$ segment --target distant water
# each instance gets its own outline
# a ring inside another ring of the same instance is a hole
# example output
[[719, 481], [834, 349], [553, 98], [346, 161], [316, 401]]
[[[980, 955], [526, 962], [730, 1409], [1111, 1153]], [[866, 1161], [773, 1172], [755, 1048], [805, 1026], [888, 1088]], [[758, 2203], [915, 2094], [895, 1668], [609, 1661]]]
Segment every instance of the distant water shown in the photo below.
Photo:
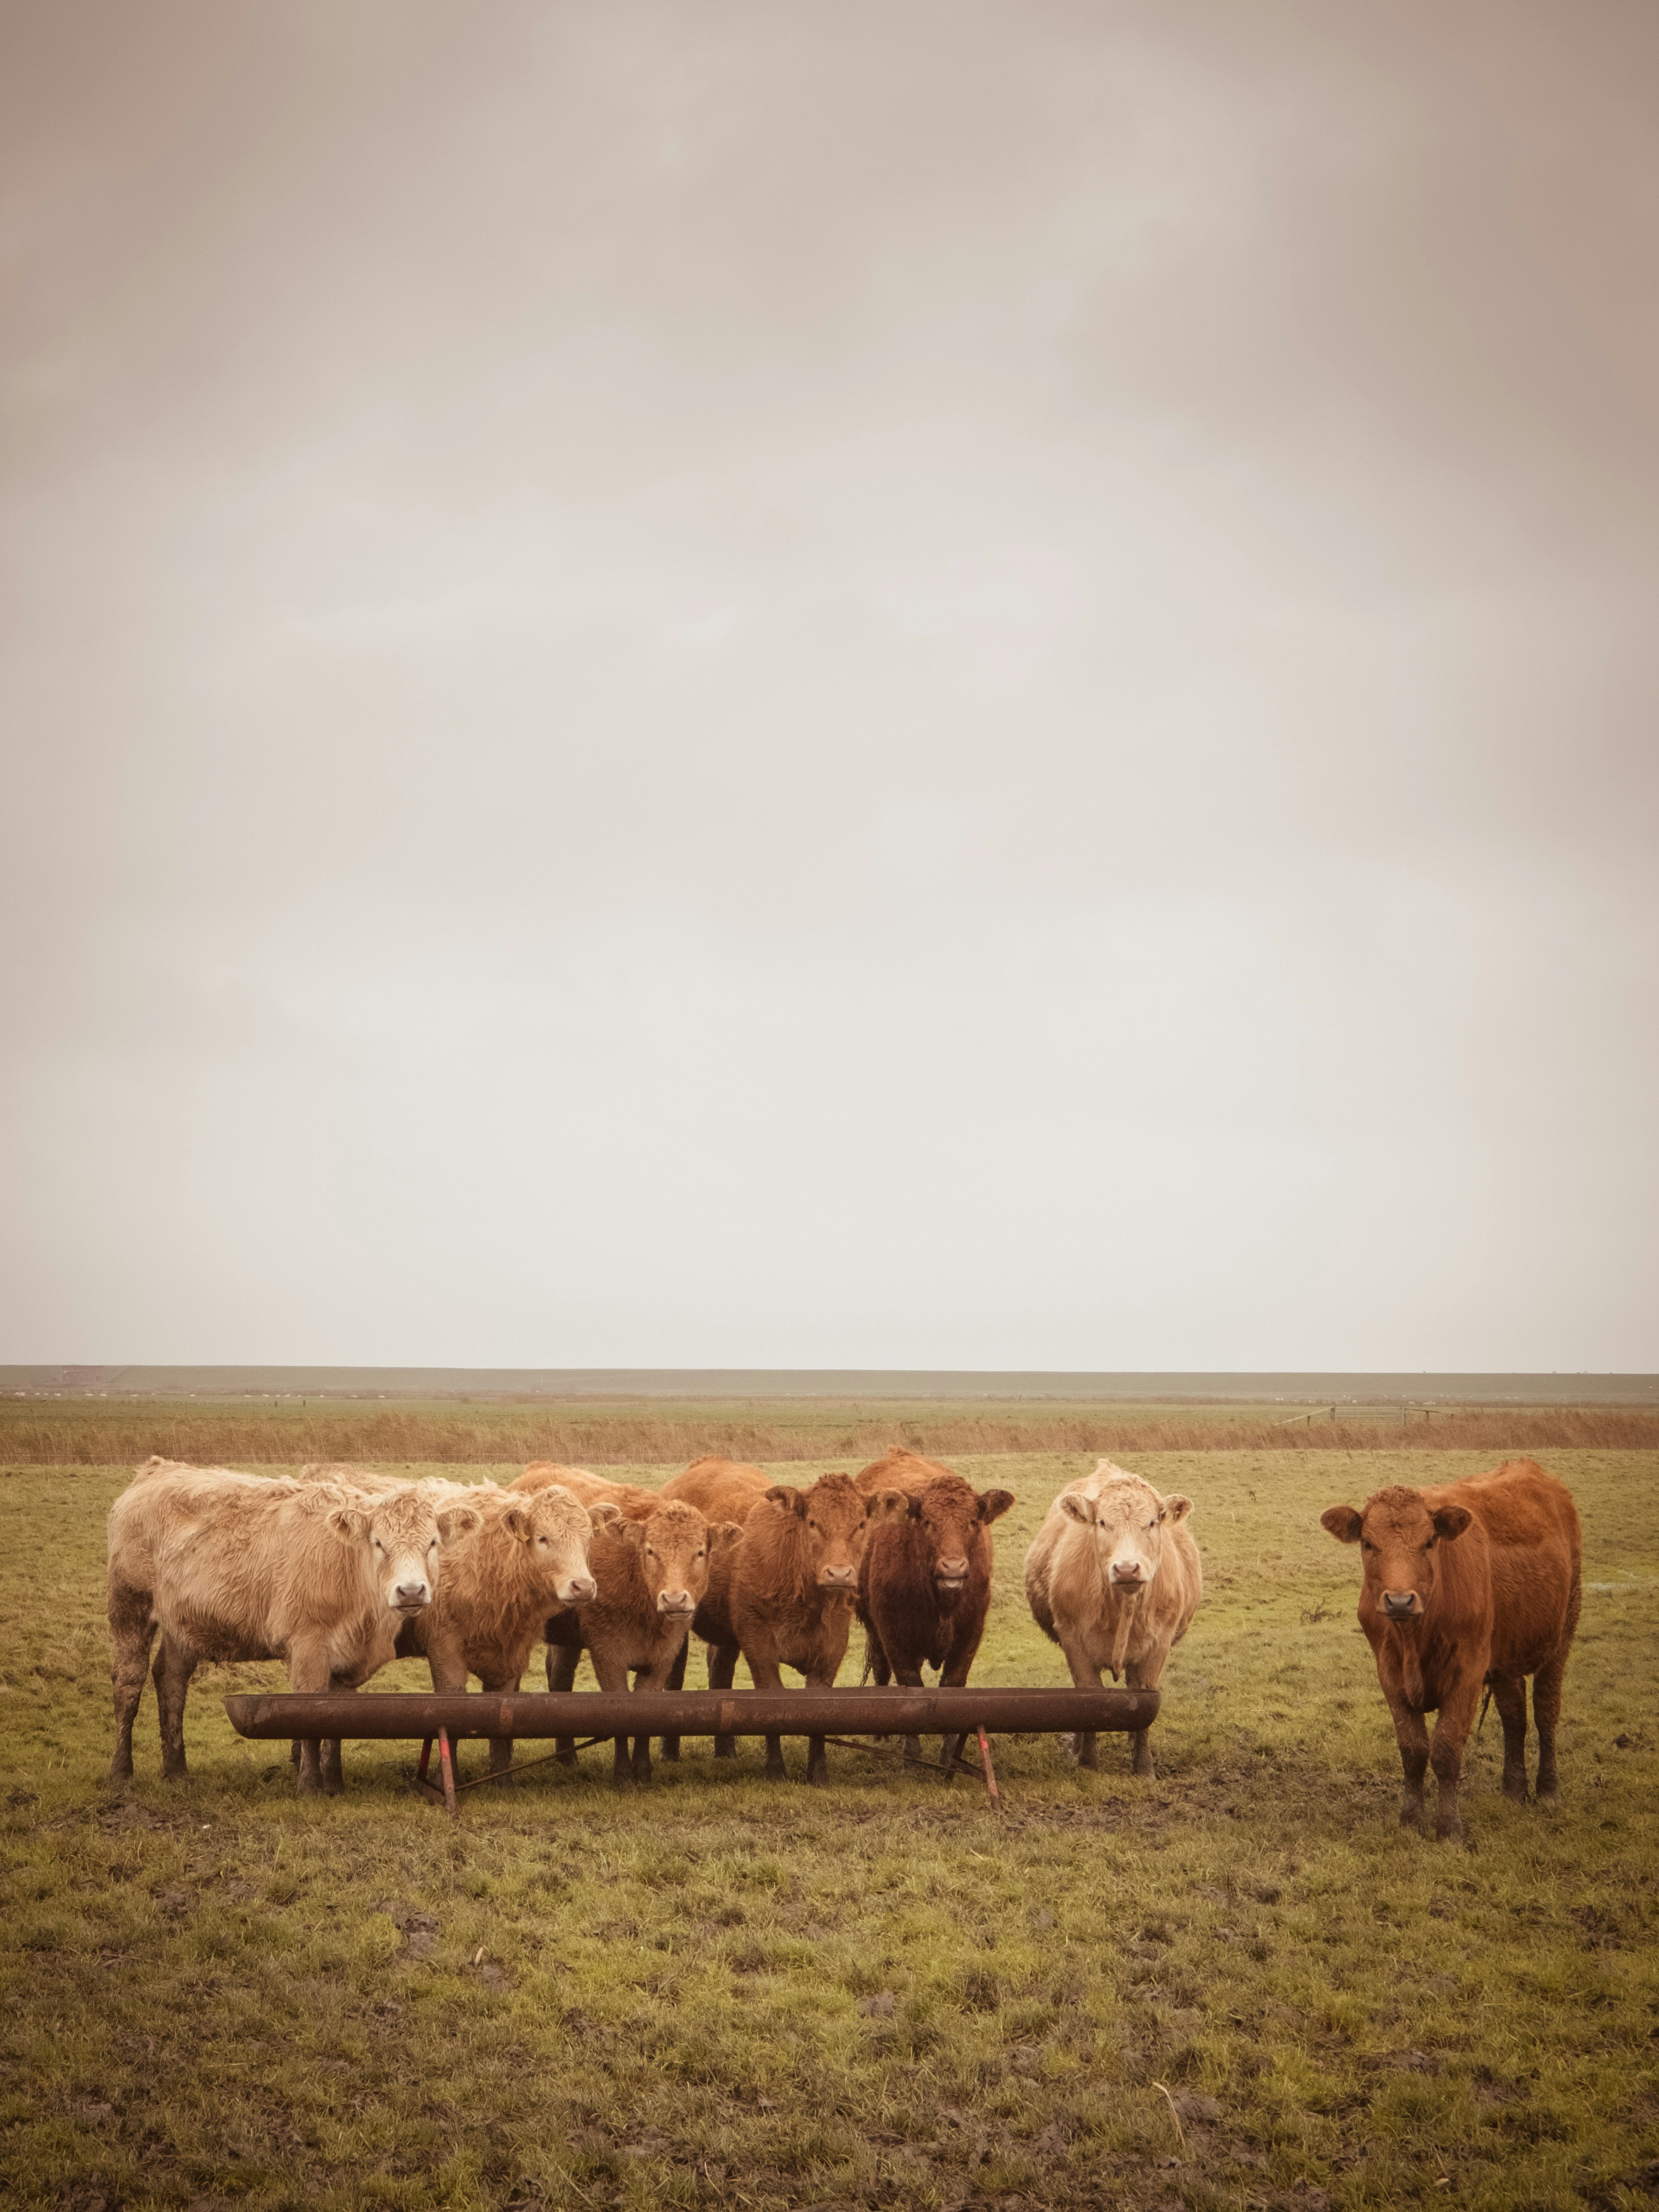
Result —
[[1547, 1404], [1659, 1405], [1659, 1376], [1590, 1374], [1413, 1374], [1005, 1372], [949, 1370], [507, 1370], [504, 1369], [77, 1365], [0, 1367], [0, 1392], [55, 1391], [75, 1395], [441, 1398], [867, 1400], [1199, 1402]]

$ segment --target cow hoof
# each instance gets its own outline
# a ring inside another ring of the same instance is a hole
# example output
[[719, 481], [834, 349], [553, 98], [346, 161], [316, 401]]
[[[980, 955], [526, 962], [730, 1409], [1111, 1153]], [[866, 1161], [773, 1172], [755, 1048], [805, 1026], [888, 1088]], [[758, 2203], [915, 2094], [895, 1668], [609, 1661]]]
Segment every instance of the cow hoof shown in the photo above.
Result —
[[133, 1766], [130, 1758], [124, 1762], [118, 1759], [111, 1765], [106, 1780], [112, 1784], [118, 1784], [131, 1781], [133, 1777]]
[[787, 1780], [787, 1770], [782, 1764], [774, 1765], [769, 1763], [764, 1769], [764, 1778], [769, 1781], [781, 1782]]
[[317, 1797], [322, 1795], [322, 1784], [319, 1778], [313, 1775], [308, 1775], [302, 1771], [297, 1778], [296, 1788], [298, 1795], [303, 1797]]
[[322, 1786], [323, 1794], [331, 1798], [339, 1796], [343, 1794], [343, 1782], [340, 1777], [330, 1776], [325, 1778]]
[[641, 1785], [648, 1784], [652, 1779], [652, 1766], [647, 1763], [635, 1765], [632, 1771], [633, 1780]]
[[809, 1785], [815, 1787], [827, 1787], [830, 1778], [826, 1766], [809, 1769], [805, 1778]]
[[678, 1741], [672, 1744], [665, 1741], [660, 1746], [660, 1757], [666, 1761], [678, 1762], [681, 1757], [680, 1749]]
[[579, 1764], [578, 1755], [573, 1747], [572, 1749], [559, 1749], [554, 1755], [556, 1762], [568, 1767], [575, 1768]]

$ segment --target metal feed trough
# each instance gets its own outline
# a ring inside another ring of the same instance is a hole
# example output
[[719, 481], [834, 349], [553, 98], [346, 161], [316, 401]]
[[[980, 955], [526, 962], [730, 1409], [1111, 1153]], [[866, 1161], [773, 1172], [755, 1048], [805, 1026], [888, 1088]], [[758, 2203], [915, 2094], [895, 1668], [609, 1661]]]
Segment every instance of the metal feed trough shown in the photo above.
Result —
[[[928, 1688], [820, 1690], [602, 1692], [240, 1694], [226, 1698], [225, 1709], [238, 1734], [254, 1740], [408, 1740], [423, 1743], [415, 1782], [455, 1813], [458, 1791], [544, 1761], [533, 1759], [457, 1784], [452, 1752], [466, 1738], [578, 1738], [580, 1748], [625, 1735], [811, 1735], [848, 1748], [902, 1759], [907, 1765], [982, 1773], [992, 1805], [1000, 1807], [988, 1740], [989, 1732], [1133, 1731], [1147, 1728], [1157, 1717], [1161, 1698], [1157, 1689]], [[848, 1730], [880, 1735], [935, 1734], [958, 1740], [946, 1760], [919, 1762], [879, 1744], [848, 1741]], [[980, 1768], [960, 1756], [962, 1740], [977, 1735]], [[438, 1747], [441, 1786], [428, 1779], [434, 1742]]]

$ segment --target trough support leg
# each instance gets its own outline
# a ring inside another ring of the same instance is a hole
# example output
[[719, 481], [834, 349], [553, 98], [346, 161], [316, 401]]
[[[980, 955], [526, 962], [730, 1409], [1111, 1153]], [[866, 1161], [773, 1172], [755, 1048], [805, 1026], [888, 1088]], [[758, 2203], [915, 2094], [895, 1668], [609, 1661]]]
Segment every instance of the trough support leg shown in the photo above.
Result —
[[992, 1759], [988, 1739], [985, 1729], [981, 1725], [977, 1731], [979, 1750], [990, 1803], [994, 1810], [1001, 1811], [1000, 1798]]
[[428, 1787], [428, 1775], [434, 1740], [429, 1736], [423, 1741], [415, 1778], [417, 1786]]
[[441, 1775], [446, 1808], [452, 1818], [458, 1817], [458, 1807], [451, 1746], [447, 1730], [441, 1728], [438, 1736]]

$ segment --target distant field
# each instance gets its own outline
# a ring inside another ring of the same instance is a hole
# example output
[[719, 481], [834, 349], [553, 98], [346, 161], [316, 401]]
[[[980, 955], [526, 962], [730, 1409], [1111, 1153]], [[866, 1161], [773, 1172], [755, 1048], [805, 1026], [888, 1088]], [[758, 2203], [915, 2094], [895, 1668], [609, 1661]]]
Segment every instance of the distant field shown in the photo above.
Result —
[[598, 1466], [687, 1461], [708, 1450], [760, 1462], [873, 1457], [894, 1442], [937, 1454], [1170, 1452], [1188, 1449], [1371, 1449], [1384, 1441], [1429, 1450], [1534, 1451], [1567, 1448], [1659, 1449], [1659, 1406], [1201, 1402], [1036, 1400], [735, 1399], [413, 1400], [63, 1397], [0, 1399], [0, 1466], [135, 1463], [152, 1454], [212, 1463], [263, 1466], [313, 1459], [500, 1466], [545, 1458]]
[[[281, 1684], [279, 1668], [203, 1669], [191, 1702], [190, 1785], [164, 1789], [147, 1695], [131, 1791], [109, 1793], [107, 1644], [101, 1601], [102, 1518], [121, 1467], [18, 1468], [0, 1477], [0, 1826], [8, 1905], [0, 1929], [0, 2172], [12, 2203], [64, 2212], [138, 2208], [863, 2208], [1285, 2212], [1453, 2203], [1489, 2212], [1647, 2206], [1659, 2126], [1659, 1732], [1652, 1715], [1654, 1593], [1659, 1587], [1659, 1452], [1562, 1449], [1549, 1462], [1577, 1492], [1588, 1530], [1587, 1595], [1561, 1733], [1565, 1802], [1549, 1813], [1502, 1800], [1496, 1723], [1473, 1747], [1463, 1851], [1399, 1831], [1397, 1753], [1353, 1614], [1356, 1563], [1316, 1526], [1324, 1504], [1490, 1463], [1413, 1447], [1138, 1455], [1151, 1480], [1193, 1495], [1209, 1595], [1167, 1674], [1156, 1782], [1133, 1784], [1121, 1741], [1103, 1741], [1102, 1773], [1080, 1776], [1047, 1738], [998, 1746], [1008, 1811], [998, 1820], [981, 1793], [833, 1749], [831, 1788], [766, 1784], [752, 1741], [732, 1769], [698, 1742], [644, 1795], [615, 1795], [605, 1751], [467, 1797], [459, 1828], [404, 1793], [398, 1747], [349, 1748], [347, 1797], [301, 1804], [283, 1757], [233, 1735], [218, 1700], [228, 1687]], [[1091, 1460], [1084, 1452], [963, 1457], [963, 1473], [1012, 1488], [982, 1679], [1060, 1682], [1066, 1671], [1024, 1608], [1018, 1561], [1049, 1496]], [[679, 1449], [624, 1471], [659, 1480]], [[398, 1667], [380, 1684], [421, 1686], [420, 1668]]]

